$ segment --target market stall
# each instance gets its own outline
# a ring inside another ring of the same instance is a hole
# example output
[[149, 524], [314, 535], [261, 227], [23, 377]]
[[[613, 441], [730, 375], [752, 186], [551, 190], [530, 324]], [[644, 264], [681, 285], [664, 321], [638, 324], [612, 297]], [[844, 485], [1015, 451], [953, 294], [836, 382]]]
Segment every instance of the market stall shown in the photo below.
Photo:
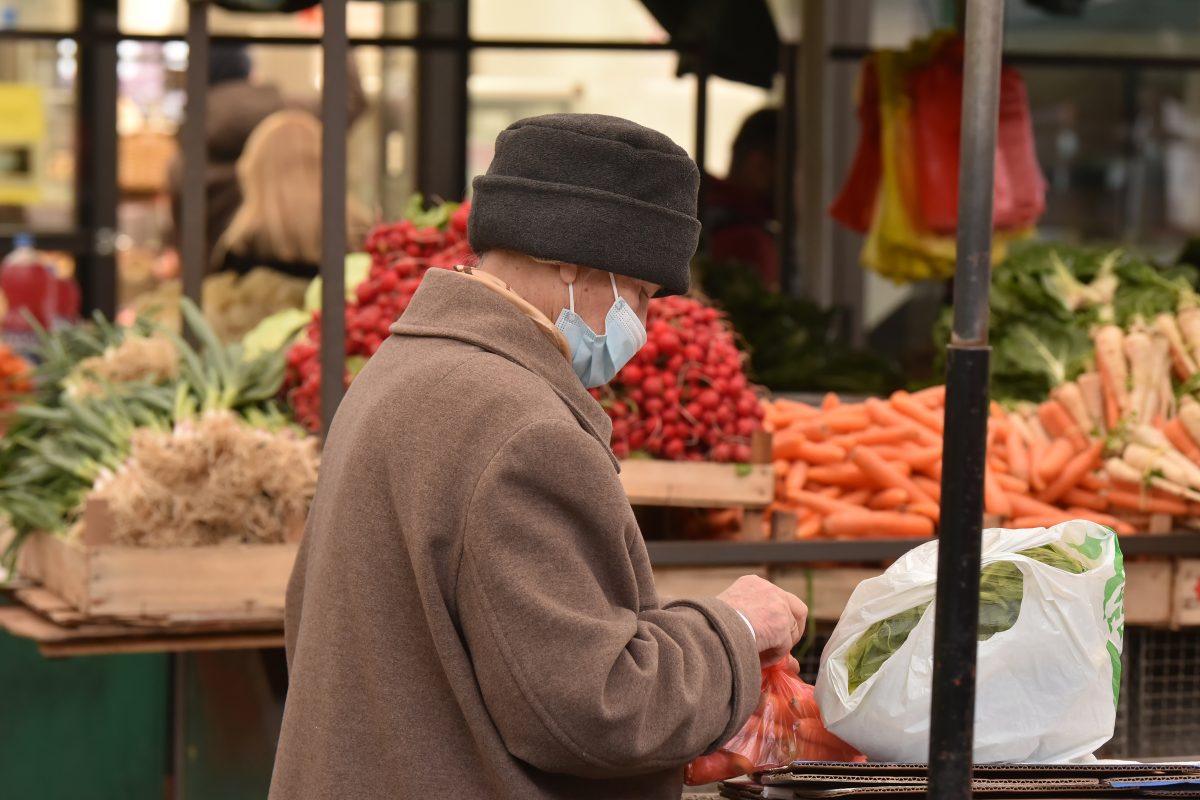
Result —
[[[887, 363], [823, 341], [762, 362], [764, 346], [745, 353], [741, 328], [768, 313], [721, 276], [721, 265], [697, 265], [714, 297], [660, 299], [651, 310], [650, 343], [610, 386], [595, 393], [614, 421], [613, 451], [623, 462], [622, 480], [640, 516], [663, 596], [710, 594], [751, 570], [808, 599], [814, 622], [840, 620], [855, 587], [882, 574], [883, 565], [936, 538], [940, 543], [930, 792], [949, 798], [969, 791], [981, 528], [1037, 528], [1083, 518], [1118, 531], [1125, 557], [1125, 621], [1132, 626], [1175, 628], [1199, 624], [1200, 520], [1200, 403], [1196, 401], [1200, 306], [1187, 268], [1168, 273], [1125, 253], [1013, 245], [1004, 260], [992, 246], [992, 233], [1028, 227], [1027, 217], [995, 228], [991, 169], [1000, 87], [1001, 3], [971, 4], [966, 21], [960, 191], [949, 228], [958, 240], [917, 260], [957, 266], [946, 385], [897, 391]], [[346, 387], [379, 346], [428, 270], [452, 268], [471, 256], [464, 237], [468, 205], [415, 203], [405, 219], [375, 228], [363, 253], [345, 257], [345, 196], [325, 192], [322, 279], [309, 287], [303, 306], [270, 317], [238, 343], [222, 342], [189, 299], [181, 301], [182, 331], [145, 320], [127, 328], [106, 321], [45, 336], [36, 373], [14, 358], [0, 360], [0, 410], [37, 384], [33, 402], [18, 400], [0, 456], [1, 483], [18, 604], [0, 609], [0, 627], [38, 643], [46, 656], [267, 648], [281, 645], [283, 595], [319, 464], [319, 442]], [[203, 156], [189, 161], [183, 233], [183, 295], [200, 298]], [[870, 398], [830, 395], [803, 403], [754, 384], [807, 356], [833, 387]], [[326, 99], [344, 84], [345, 21], [333, 3], [324, 15]], [[189, 37], [194, 75], [205, 69], [205, 4], [193, 3]], [[329, 100], [324, 109], [325, 153], [344, 150], [343, 110]], [[204, 114], [190, 113], [183, 148], [198, 152]], [[345, 183], [343, 159], [325, 158], [323, 178], [327, 186]], [[281, 485], [282, 465], [303, 465], [303, 478]], [[989, 370], [989, 284], [994, 352]], [[761, 342], [781, 331], [764, 323]], [[789, 303], [775, 319], [797, 314]]]

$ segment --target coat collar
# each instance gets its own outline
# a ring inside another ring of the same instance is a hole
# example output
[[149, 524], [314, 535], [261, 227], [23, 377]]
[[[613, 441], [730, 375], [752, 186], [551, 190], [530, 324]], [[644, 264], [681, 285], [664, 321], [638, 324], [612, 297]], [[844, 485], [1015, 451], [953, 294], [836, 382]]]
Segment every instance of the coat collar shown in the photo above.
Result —
[[610, 449], [612, 422], [600, 405], [584, 387], [564, 355], [538, 327], [536, 322], [511, 302], [476, 279], [447, 269], [429, 269], [402, 317], [389, 328], [393, 335], [451, 339], [471, 344], [505, 358], [542, 378], [568, 407], [584, 429], [603, 445], [619, 471], [619, 464]]

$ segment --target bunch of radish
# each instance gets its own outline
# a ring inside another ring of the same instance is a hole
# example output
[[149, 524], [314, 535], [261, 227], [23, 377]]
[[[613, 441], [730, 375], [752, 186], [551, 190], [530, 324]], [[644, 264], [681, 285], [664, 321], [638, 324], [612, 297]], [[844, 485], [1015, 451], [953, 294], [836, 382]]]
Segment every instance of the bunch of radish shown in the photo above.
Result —
[[[432, 268], [448, 269], [465, 262], [473, 255], [466, 238], [469, 205], [465, 204], [444, 215], [441, 224], [422, 225], [409, 219], [376, 227], [368, 236], [366, 249], [372, 259], [368, 277], [355, 289], [355, 298], [346, 305], [346, 345], [347, 367], [345, 378], [347, 386], [364, 362], [376, 352], [388, 335], [388, 328], [407, 308], [425, 273]], [[320, 428], [320, 311], [316, 311], [304, 335], [288, 350], [286, 389], [297, 420], [311, 432]]]
[[733, 330], [718, 310], [689, 297], [671, 297], [652, 300], [647, 323], [648, 342], [607, 387], [593, 391], [613, 421], [612, 448], [619, 458], [641, 455], [660, 459], [748, 463], [751, 459], [751, 436], [760, 428], [763, 414], [756, 392], [744, 372], [746, 357], [737, 347]]

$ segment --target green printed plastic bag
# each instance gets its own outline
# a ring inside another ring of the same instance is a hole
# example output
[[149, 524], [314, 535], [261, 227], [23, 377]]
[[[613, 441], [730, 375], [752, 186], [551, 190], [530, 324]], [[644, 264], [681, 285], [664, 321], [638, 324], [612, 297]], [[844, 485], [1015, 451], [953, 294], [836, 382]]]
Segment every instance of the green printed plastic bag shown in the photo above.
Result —
[[[1120, 680], [1124, 571], [1115, 533], [1090, 522], [1068, 522], [1050, 529], [985, 530], [981, 576], [975, 763], [1013, 762], [1052, 763], [1085, 760], [1112, 735]], [[824, 652], [816, 696], [828, 730], [876, 761], [927, 761], [937, 542], [914, 549], [879, 577], [860, 584]]]

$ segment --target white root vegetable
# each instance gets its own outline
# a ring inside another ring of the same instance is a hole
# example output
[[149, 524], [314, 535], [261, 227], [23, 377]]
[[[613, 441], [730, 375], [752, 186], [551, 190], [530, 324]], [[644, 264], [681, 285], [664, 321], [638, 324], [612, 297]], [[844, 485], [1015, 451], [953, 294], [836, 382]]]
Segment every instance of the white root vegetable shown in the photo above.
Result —
[[1177, 314], [1177, 324], [1193, 359], [1200, 359], [1200, 308], [1190, 303], [1185, 307], [1181, 307]]
[[1025, 417], [1019, 413], [1011, 413], [1008, 418], [1011, 426], [1015, 428], [1026, 445], [1032, 444], [1034, 440], [1034, 435]]
[[1115, 267], [1121, 255], [1121, 250], [1114, 250], [1107, 254], [1103, 259], [1096, 276], [1088, 286], [1089, 301], [1092, 305], [1109, 306], [1113, 301], [1120, 282]]
[[1122, 330], [1115, 325], [1105, 325], [1096, 329], [1093, 335], [1097, 367], [1105, 390], [1115, 402], [1118, 415], [1122, 416], [1130, 410], [1129, 372], [1125, 356], [1125, 336]]
[[1156, 331], [1164, 337], [1169, 347], [1172, 364], [1176, 375], [1182, 380], [1189, 380], [1197, 371], [1197, 366], [1195, 360], [1189, 352], [1175, 316], [1168, 313], [1163, 313], [1156, 317], [1154, 325]]
[[1083, 432], [1089, 435], [1093, 434], [1097, 428], [1097, 423], [1088, 410], [1082, 393], [1079, 386], [1074, 383], [1066, 383], [1052, 391], [1052, 396], [1060, 402], [1067, 410]]
[[[1105, 461], [1105, 471], [1111, 479], [1123, 482], [1141, 485], [1146, 482], [1145, 473], [1120, 458], [1114, 457]], [[1200, 502], [1200, 493], [1165, 478], [1151, 477], [1148, 482], [1151, 486], [1176, 496]]]
[[1200, 444], [1200, 405], [1190, 398], [1185, 398], [1185, 401], [1180, 410], [1178, 416], [1188, 434], [1196, 443]]
[[1157, 469], [1167, 480], [1185, 487], [1200, 487], [1200, 469], [1167, 443], [1165, 447], [1145, 443], [1155, 441], [1154, 437], [1139, 435], [1138, 440], [1127, 445], [1123, 454], [1125, 462], [1141, 470], [1146, 476]]
[[1125, 338], [1125, 353], [1129, 366], [1129, 383], [1131, 387], [1128, 410], [1136, 422], [1146, 422], [1154, 419], [1149, 414], [1154, 402], [1158, 380], [1154, 357], [1153, 340], [1144, 327], [1139, 325], [1130, 331]]
[[1103, 390], [1100, 376], [1096, 373], [1086, 373], [1078, 378], [1076, 382], [1088, 413], [1092, 419], [1098, 432], [1102, 435], [1107, 433], [1107, 428], [1104, 411]]

